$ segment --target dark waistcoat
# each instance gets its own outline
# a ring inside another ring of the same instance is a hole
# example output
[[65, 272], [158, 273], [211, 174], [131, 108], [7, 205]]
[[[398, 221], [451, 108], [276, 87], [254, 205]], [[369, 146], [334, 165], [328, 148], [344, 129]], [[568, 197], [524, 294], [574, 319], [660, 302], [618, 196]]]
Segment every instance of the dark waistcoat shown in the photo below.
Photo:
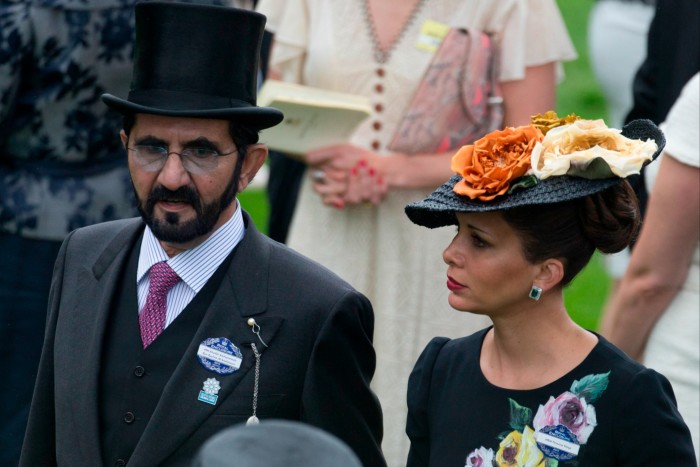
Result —
[[153, 413], [163, 390], [191, 341], [227, 270], [233, 253], [221, 265], [203, 288], [185, 308], [182, 312], [145, 350], [142, 346], [137, 309], [136, 273], [141, 240], [133, 247], [126, 267], [122, 274], [110, 315], [102, 352], [99, 391], [100, 435], [103, 466], [122, 465], [128, 461]]

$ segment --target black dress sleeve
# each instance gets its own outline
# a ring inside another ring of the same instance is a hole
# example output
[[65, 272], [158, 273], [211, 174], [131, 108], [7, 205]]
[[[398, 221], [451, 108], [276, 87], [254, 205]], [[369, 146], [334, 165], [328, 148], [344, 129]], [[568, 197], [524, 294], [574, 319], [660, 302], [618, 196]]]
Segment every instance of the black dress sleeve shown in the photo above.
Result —
[[670, 382], [662, 375], [650, 369], [643, 369], [631, 379], [627, 393], [620, 402], [620, 410], [616, 421], [615, 442], [619, 459], [617, 465], [624, 466], [659, 465], [688, 466], [697, 466], [690, 433], [677, 408], [675, 397]]
[[434, 337], [422, 352], [413, 369], [408, 382], [407, 398], [408, 412], [406, 431], [411, 443], [406, 467], [413, 467], [428, 466], [430, 454], [428, 411], [432, 374], [436, 359], [442, 348], [450, 339], [443, 337]]

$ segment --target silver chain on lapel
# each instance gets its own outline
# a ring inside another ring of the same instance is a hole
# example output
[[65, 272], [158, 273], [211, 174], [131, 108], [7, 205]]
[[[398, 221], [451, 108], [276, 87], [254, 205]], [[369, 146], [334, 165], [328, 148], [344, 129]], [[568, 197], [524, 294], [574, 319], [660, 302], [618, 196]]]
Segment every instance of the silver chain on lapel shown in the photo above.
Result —
[[257, 416], [257, 409], [258, 395], [259, 385], [260, 363], [261, 357], [254, 343], [250, 343], [255, 357], [255, 371], [254, 382], [253, 405], [253, 415], [247, 420], [246, 425], [254, 425], [259, 424], [259, 420]]

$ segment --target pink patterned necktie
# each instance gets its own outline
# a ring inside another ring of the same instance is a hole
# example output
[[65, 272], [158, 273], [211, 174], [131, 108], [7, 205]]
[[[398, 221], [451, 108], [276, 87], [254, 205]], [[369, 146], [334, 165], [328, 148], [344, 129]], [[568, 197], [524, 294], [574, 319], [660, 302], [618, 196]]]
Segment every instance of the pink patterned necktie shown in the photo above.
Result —
[[139, 316], [139, 320], [141, 337], [144, 349], [154, 341], [164, 329], [167, 306], [166, 305], [166, 298], [167, 294], [180, 279], [176, 272], [165, 262], [159, 262], [152, 266], [149, 273], [150, 282], [149, 289], [145, 305]]

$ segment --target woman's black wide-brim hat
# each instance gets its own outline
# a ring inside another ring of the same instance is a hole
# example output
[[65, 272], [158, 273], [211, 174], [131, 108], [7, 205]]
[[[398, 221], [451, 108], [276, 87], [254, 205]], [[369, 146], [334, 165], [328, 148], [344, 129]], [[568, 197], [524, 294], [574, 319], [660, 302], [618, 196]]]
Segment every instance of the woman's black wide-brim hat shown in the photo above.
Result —
[[[422, 201], [411, 203], [405, 207], [405, 211], [410, 220], [417, 225], [433, 228], [459, 224], [455, 213], [500, 211], [528, 205], [552, 204], [571, 200], [591, 195], [609, 188], [621, 182], [622, 178], [589, 179], [572, 176], [555, 176], [542, 180], [532, 187], [514, 190], [511, 194], [506, 194], [489, 201], [482, 201], [458, 194], [453, 191], [454, 185], [463, 178], [459, 175], [455, 175]], [[656, 159], [665, 145], [664, 135], [652, 121], [643, 119], [633, 121], [623, 127], [622, 134], [630, 139], [655, 140], [658, 147], [652, 159]]]
[[226, 119], [257, 130], [271, 127], [282, 121], [284, 115], [277, 109], [256, 106], [257, 81], [261, 43], [266, 19], [262, 14], [235, 8], [194, 3], [162, 2], [143, 2], [135, 5], [135, 43], [133, 73], [130, 91], [126, 100], [106, 93], [101, 97], [107, 106], [123, 114], [145, 113], [168, 116]]

